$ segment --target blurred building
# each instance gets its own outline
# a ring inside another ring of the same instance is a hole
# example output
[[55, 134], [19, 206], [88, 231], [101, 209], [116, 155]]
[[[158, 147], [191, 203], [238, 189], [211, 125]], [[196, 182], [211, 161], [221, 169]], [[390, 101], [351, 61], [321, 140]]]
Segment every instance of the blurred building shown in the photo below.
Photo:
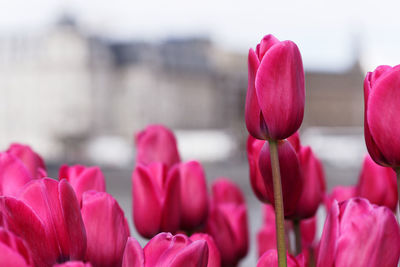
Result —
[[[169, 39], [161, 43], [149, 43], [137, 41], [116, 42], [83, 33], [72, 17], [64, 16], [48, 31], [28, 36], [0, 37], [0, 120], [2, 127], [0, 133], [0, 146], [4, 148], [12, 141], [25, 142], [40, 148], [40, 152], [48, 159], [74, 161], [88, 161], [88, 145], [98, 138], [110, 136], [119, 138], [129, 145], [133, 140], [133, 133], [151, 123], [162, 123], [176, 130], [215, 130], [229, 133], [235, 144], [243, 145], [245, 139], [244, 106], [247, 84], [247, 55], [220, 50], [206, 38]], [[305, 126], [345, 126], [362, 125], [362, 86], [361, 71], [356, 62], [354, 68], [344, 73], [306, 73], [307, 96]]]

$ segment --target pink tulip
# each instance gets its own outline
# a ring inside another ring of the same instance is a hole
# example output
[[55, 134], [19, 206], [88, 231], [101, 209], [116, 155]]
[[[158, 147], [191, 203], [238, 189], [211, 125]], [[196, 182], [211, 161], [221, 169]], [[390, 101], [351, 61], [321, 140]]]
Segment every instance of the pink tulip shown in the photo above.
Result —
[[161, 266], [176, 267], [186, 266], [189, 267], [206, 267], [208, 258], [208, 249], [207, 242], [203, 240], [192, 241], [186, 236], [182, 234], [173, 235], [169, 233], [160, 233], [151, 239], [147, 245], [142, 249], [137, 241], [133, 238], [129, 238], [125, 250], [123, 260], [123, 267], [157, 267]]
[[208, 197], [205, 173], [199, 162], [195, 161], [188, 161], [179, 165], [180, 177], [181, 181], [180, 183], [181, 223], [182, 228], [188, 230], [193, 230], [205, 223], [208, 213]]
[[58, 262], [63, 262], [69, 260], [80, 260], [84, 258], [86, 250], [86, 233], [79, 207], [74, 191], [67, 181], [63, 180], [59, 182], [55, 180], [47, 178], [34, 180], [27, 184], [20, 194], [18, 199], [11, 197], [0, 197], [0, 223], [25, 240], [32, 252], [36, 266], [51, 266]]
[[161, 125], [149, 125], [143, 130], [139, 132], [135, 135], [136, 151], [136, 163], [147, 165], [154, 162], [161, 162], [167, 165], [168, 168], [177, 163], [180, 162], [180, 158], [175, 137], [173, 133], [167, 128]]
[[313, 153], [311, 148], [307, 146], [308, 147], [302, 147], [299, 149], [298, 156], [302, 173], [303, 181], [303, 185], [301, 194], [296, 206], [293, 216], [298, 219], [303, 219], [310, 218], [314, 216], [321, 202], [323, 201], [325, 193], [325, 181], [324, 174], [321, 162], [319, 161]]
[[143, 237], [150, 238], [160, 232], [165, 231], [174, 233], [179, 230], [180, 222], [180, 179], [178, 166], [167, 171], [167, 166], [161, 163], [153, 163], [147, 166], [138, 164], [135, 169], [132, 176], [133, 208], [133, 219], [137, 230]]
[[274, 193], [272, 192], [267, 193], [267, 189], [264, 183], [264, 180], [260, 172], [259, 167], [259, 155], [262, 148], [265, 142], [264, 140], [260, 140], [256, 139], [249, 135], [247, 141], [247, 156], [249, 165], [250, 179], [251, 184], [253, 191], [259, 200], [263, 202], [268, 202], [268, 195], [272, 195]]
[[388, 267], [393, 267], [397, 265], [400, 255], [400, 230], [394, 214], [387, 207], [380, 207], [370, 204], [368, 200], [360, 198], [354, 198], [338, 204], [336, 200], [333, 203], [325, 223], [320, 243], [318, 258], [317, 267], [373, 266]]
[[220, 267], [221, 265], [221, 258], [219, 250], [214, 240], [210, 235], [203, 233], [197, 233], [190, 236], [190, 240], [195, 241], [199, 240], [203, 240], [206, 241], [208, 248], [208, 262], [207, 267]]
[[246, 206], [243, 195], [239, 188], [232, 182], [225, 178], [219, 178], [213, 185], [212, 190], [213, 194], [212, 199], [211, 206], [206, 228], [206, 233], [210, 234], [213, 238], [220, 251], [222, 266], [227, 266], [236, 265], [239, 260], [247, 254], [248, 246], [248, 226], [247, 221]]
[[93, 266], [89, 263], [85, 263], [80, 261], [71, 261], [67, 262], [60, 264], [53, 265], [53, 267], [91, 267]]
[[356, 197], [356, 187], [354, 186], [337, 186], [332, 189], [332, 190], [331, 194], [326, 196], [325, 197], [324, 203], [327, 210], [329, 210], [335, 200], [340, 203], [341, 202], [347, 200], [351, 198]]
[[254, 138], [261, 139], [270, 139], [279, 140], [287, 138], [296, 132], [300, 126], [303, 119], [305, 96], [304, 77], [304, 73], [301, 56], [298, 47], [291, 41], [280, 41], [272, 35], [267, 35], [262, 40], [255, 51], [250, 48], [248, 58], [248, 87], [246, 99], [245, 115], [246, 125], [249, 132]]
[[77, 165], [73, 166], [62, 165], [59, 170], [59, 179], [67, 179], [71, 185], [74, 189], [79, 203], [81, 202], [82, 196], [83, 193], [90, 190], [93, 190], [101, 192], [106, 192], [105, 180], [104, 176], [99, 167], [96, 166], [92, 167], [86, 167], [81, 165]]
[[4, 153], [0, 153], [0, 196], [4, 195], [13, 196], [17, 196], [21, 190], [23, 186], [31, 180], [31, 176], [25, 166], [18, 158], [11, 154], [6, 152], [2, 152]]
[[87, 241], [86, 260], [90, 262], [97, 267], [116, 267], [121, 266], [123, 253], [127, 240], [130, 235], [129, 226], [123, 211], [120, 207], [117, 202], [112, 196], [105, 192], [88, 191], [83, 194], [81, 212], [87, 235]]
[[383, 166], [389, 166], [395, 168], [400, 168], [400, 141], [398, 137], [400, 134], [400, 70], [400, 65], [394, 67], [386, 66], [380, 66], [376, 68], [374, 72], [369, 72], [366, 76], [364, 83], [364, 93], [365, 107], [364, 120], [365, 140], [370, 155], [375, 162]]
[[386, 206], [393, 211], [395, 211], [397, 203], [397, 189], [396, 174], [391, 168], [383, 167], [377, 164], [373, 161], [369, 155], [367, 155], [364, 160], [364, 161], [358, 184], [356, 188], [356, 195], [368, 199], [371, 203], [382, 206]]
[[[271, 249], [264, 253], [259, 260], [257, 264], [257, 267], [267, 267], [278, 266], [278, 261], [277, 252], [275, 249]], [[290, 267], [304, 267], [308, 266], [304, 264], [304, 262], [300, 256], [300, 260], [299, 260], [295, 257], [289, 254], [287, 254], [287, 266]]]
[[32, 267], [34, 266], [31, 253], [25, 242], [20, 238], [16, 236], [11, 232], [0, 226], [0, 266], [27, 267]]
[[[303, 179], [298, 158], [295, 151], [289, 141], [283, 140], [278, 143], [279, 162], [281, 178], [285, 217], [290, 218], [294, 213], [302, 191], [303, 185]], [[274, 204], [273, 188], [273, 184], [270, 153], [268, 141], [267, 143], [266, 141], [260, 153], [259, 164], [260, 171], [264, 179], [268, 199], [270, 203]]]
[[35, 179], [45, 177], [47, 176], [46, 167], [44, 161], [39, 154], [32, 150], [29, 146], [16, 143], [12, 143], [14, 144], [11, 144], [7, 151], [8, 153], [12, 154], [21, 160], [28, 170], [30, 174], [31, 177]]

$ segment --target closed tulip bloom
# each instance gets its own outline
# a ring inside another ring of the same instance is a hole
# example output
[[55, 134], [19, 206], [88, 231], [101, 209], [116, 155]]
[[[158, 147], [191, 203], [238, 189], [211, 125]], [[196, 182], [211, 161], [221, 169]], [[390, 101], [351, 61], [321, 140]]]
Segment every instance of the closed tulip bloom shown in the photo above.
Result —
[[133, 173], [132, 178], [133, 206], [133, 219], [137, 230], [143, 237], [150, 238], [160, 232], [165, 231], [174, 233], [179, 230], [180, 222], [180, 182], [179, 169], [176, 167], [168, 170], [166, 165], [161, 163], [153, 163], [147, 166], [141, 164], [137, 165]]
[[314, 216], [321, 202], [323, 201], [325, 193], [325, 181], [323, 169], [322, 164], [314, 154], [311, 148], [307, 146], [308, 147], [300, 147], [298, 154], [303, 180], [303, 185], [301, 194], [296, 206], [295, 211], [293, 217], [297, 219], [303, 219], [310, 218]]
[[245, 115], [246, 125], [249, 132], [254, 138], [279, 140], [287, 138], [296, 132], [300, 126], [303, 120], [305, 96], [304, 73], [301, 56], [297, 45], [291, 41], [280, 41], [272, 35], [267, 35], [262, 40], [255, 51], [250, 48], [248, 58], [248, 87], [246, 99]]
[[123, 267], [156, 267], [160, 266], [177, 267], [185, 266], [190, 267], [207, 267], [208, 255], [208, 249], [207, 242], [203, 240], [192, 241], [186, 236], [182, 234], [173, 235], [169, 233], [160, 233], [149, 241], [147, 245], [142, 249], [137, 241], [133, 238], [129, 238], [125, 249], [123, 260]]
[[89, 263], [85, 263], [80, 261], [71, 261], [67, 262], [60, 264], [53, 265], [53, 267], [91, 267], [93, 266]]
[[221, 265], [221, 258], [219, 250], [214, 240], [210, 235], [203, 233], [196, 233], [191, 236], [190, 235], [190, 240], [194, 241], [198, 240], [202, 240], [206, 241], [208, 248], [208, 262], [207, 267], [220, 267]]
[[180, 162], [180, 158], [175, 137], [173, 133], [169, 129], [164, 126], [160, 125], [149, 125], [143, 130], [139, 132], [135, 135], [136, 151], [136, 163], [147, 165], [154, 162], [161, 162], [167, 165], [168, 168], [177, 163]]
[[389, 166], [393, 168], [400, 168], [400, 141], [398, 137], [400, 133], [400, 65], [394, 67], [386, 66], [378, 66], [374, 72], [369, 72], [366, 76], [364, 83], [364, 95], [365, 105], [364, 122], [365, 140], [370, 155], [375, 162], [383, 166]]
[[[258, 267], [267, 267], [278, 266], [278, 261], [277, 252], [275, 249], [271, 249], [264, 253], [258, 261], [257, 266]], [[299, 260], [295, 257], [289, 254], [287, 254], [287, 266], [290, 267], [306, 267], [306, 265], [304, 264], [302, 259]]]
[[25, 240], [32, 252], [36, 266], [51, 266], [56, 263], [60, 263], [70, 260], [83, 260], [86, 250], [86, 233], [79, 207], [74, 191], [67, 181], [63, 180], [59, 182], [55, 180], [47, 178], [42, 179], [34, 180], [27, 184], [21, 192], [18, 199], [11, 197], [0, 197], [0, 209], [3, 225]]
[[264, 140], [260, 140], [256, 139], [249, 135], [247, 141], [247, 155], [249, 166], [249, 171], [250, 181], [253, 191], [259, 200], [263, 202], [268, 202], [268, 194], [271, 195], [274, 193], [272, 192], [267, 193], [267, 189], [264, 183], [264, 180], [260, 172], [259, 167], [259, 155], [262, 148], [265, 142]]
[[331, 194], [326, 196], [325, 197], [324, 203], [327, 210], [329, 210], [335, 200], [340, 203], [341, 202], [347, 200], [351, 198], [356, 197], [356, 187], [354, 186], [337, 186], [332, 189], [332, 190]]
[[362, 170], [360, 174], [359, 181], [356, 188], [356, 195], [367, 199], [373, 204], [382, 206], [386, 206], [393, 211], [395, 211], [397, 203], [397, 189], [396, 174], [392, 169], [387, 167], [383, 167], [377, 164], [373, 161], [368, 154], [364, 159]]
[[25, 166], [18, 158], [11, 154], [6, 152], [2, 152], [4, 153], [0, 153], [0, 196], [4, 195], [13, 196], [17, 196], [25, 184], [32, 180], [32, 178], [29, 172]]
[[74, 189], [79, 203], [81, 202], [82, 196], [83, 193], [90, 190], [96, 190], [94, 191], [105, 192], [106, 190], [105, 179], [103, 174], [100, 168], [96, 166], [92, 167], [88, 167], [80, 165], [69, 166], [67, 165], [62, 165], [59, 170], [59, 179], [67, 179], [71, 185]]
[[400, 230], [394, 214], [387, 208], [370, 204], [368, 200], [360, 198], [353, 198], [338, 204], [335, 200], [333, 203], [325, 223], [320, 243], [318, 258], [317, 267], [330, 267], [365, 266], [396, 267], [400, 256]]
[[32, 258], [31, 251], [23, 240], [15, 235], [11, 232], [0, 226], [0, 266], [25, 267], [33, 267], [34, 265]]
[[220, 178], [212, 185], [212, 191], [213, 193], [210, 212], [207, 223], [206, 232], [211, 235], [220, 251], [222, 266], [231, 266], [235, 265], [247, 254], [248, 248], [248, 228], [246, 206], [243, 195], [237, 186], [226, 178]]
[[[303, 187], [303, 180], [299, 162], [297, 155], [290, 142], [283, 140], [278, 142], [279, 163], [281, 178], [285, 218], [289, 218], [294, 215]], [[268, 199], [270, 203], [274, 204], [273, 185], [270, 150], [268, 142], [265, 143], [260, 153], [259, 164], [260, 171], [264, 179]]]
[[122, 258], [126, 242], [130, 235], [129, 226], [123, 211], [120, 207], [117, 202], [112, 196], [105, 192], [88, 191], [83, 194], [81, 212], [87, 235], [87, 240], [86, 261], [91, 262], [94, 267], [119, 267], [122, 263]]
[[7, 151], [8, 153], [12, 154], [21, 160], [28, 170], [32, 178], [36, 179], [39, 178], [45, 177], [47, 176], [46, 167], [44, 161], [40, 155], [34, 151], [32, 149], [30, 146], [16, 143], [12, 143], [14, 144], [11, 144]]
[[204, 224], [207, 218], [208, 212], [208, 196], [205, 173], [200, 163], [196, 161], [190, 161], [179, 164], [180, 181], [181, 225], [184, 230], [193, 230]]

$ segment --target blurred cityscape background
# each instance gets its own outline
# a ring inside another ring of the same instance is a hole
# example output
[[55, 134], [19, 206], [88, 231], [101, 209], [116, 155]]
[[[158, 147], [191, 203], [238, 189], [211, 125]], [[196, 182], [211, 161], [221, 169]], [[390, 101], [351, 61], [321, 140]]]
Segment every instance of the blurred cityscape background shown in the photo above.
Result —
[[400, 36], [395, 34], [400, 28], [397, 11], [393, 0], [382, 3], [356, 1], [352, 4], [342, 1], [327, 5], [311, 0], [283, 4], [275, 1], [269, 5], [257, 0], [235, 5], [228, 1], [196, 3], [191, 6], [180, 0], [169, 1], [168, 5], [141, 3], [134, 4], [119, 0], [110, 4], [105, 1], [34, 1], [27, 3], [21, 0], [6, 2], [0, 17], [0, 147], [6, 149], [11, 142], [27, 143], [43, 156], [50, 169], [49, 174], [56, 178], [60, 163], [99, 165], [105, 173], [109, 192], [119, 200], [131, 222], [130, 176], [134, 165], [134, 133], [149, 124], [160, 123], [172, 128], [176, 134], [183, 160], [197, 159], [204, 163], [209, 182], [220, 176], [227, 176], [235, 180], [243, 189], [248, 200], [252, 234], [251, 252], [241, 266], [255, 266], [256, 258], [254, 235], [261, 223], [260, 205], [252, 193], [249, 183], [245, 146], [247, 133], [244, 122], [244, 105], [247, 86], [247, 51], [259, 42], [264, 34], [273, 33], [281, 40], [290, 39], [297, 43], [302, 53], [306, 72], [306, 111], [301, 133], [303, 143], [311, 145], [324, 164], [329, 189], [338, 184], [348, 185], [356, 182], [365, 150], [363, 134], [363, 78], [367, 72], [382, 64], [397, 65], [400, 61]]

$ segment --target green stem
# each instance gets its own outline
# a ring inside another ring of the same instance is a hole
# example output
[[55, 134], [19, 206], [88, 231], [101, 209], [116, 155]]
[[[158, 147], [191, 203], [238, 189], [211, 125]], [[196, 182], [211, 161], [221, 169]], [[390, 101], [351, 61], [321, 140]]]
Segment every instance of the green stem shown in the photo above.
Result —
[[278, 267], [287, 267], [286, 252], [285, 236], [284, 225], [284, 210], [282, 192], [281, 182], [279, 161], [278, 152], [278, 144], [276, 140], [269, 140], [269, 145], [271, 158], [271, 162], [273, 181], [274, 201], [275, 209], [276, 237], [277, 241], [278, 263]]
[[293, 222], [293, 227], [295, 235], [296, 253], [296, 255], [299, 255], [302, 251], [301, 233], [300, 224], [300, 220], [296, 219], [294, 219]]

